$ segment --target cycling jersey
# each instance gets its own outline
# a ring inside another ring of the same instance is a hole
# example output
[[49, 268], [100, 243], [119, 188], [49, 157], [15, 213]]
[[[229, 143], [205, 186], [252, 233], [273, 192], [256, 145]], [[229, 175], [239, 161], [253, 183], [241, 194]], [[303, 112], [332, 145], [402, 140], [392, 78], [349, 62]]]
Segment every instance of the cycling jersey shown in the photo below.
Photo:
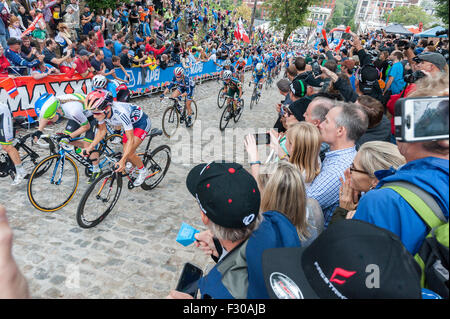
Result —
[[107, 123], [111, 126], [122, 126], [125, 131], [132, 130], [136, 127], [136, 124], [143, 118], [147, 116], [139, 106], [130, 103], [120, 102], [114, 101], [111, 108], [111, 113], [112, 113], [110, 118], [104, 117], [106, 118], [98, 123], [99, 124]]
[[60, 108], [62, 112], [63, 117], [69, 120], [75, 121], [75, 122], [81, 126], [86, 125], [88, 122], [88, 117], [92, 116], [92, 112], [89, 110], [84, 109], [84, 103], [81, 101], [69, 101], [67, 102], [61, 101]]
[[185, 93], [186, 91], [188, 99], [191, 99], [194, 91], [195, 83], [190, 77], [186, 76], [177, 80], [178, 79], [174, 76], [171, 83], [169, 84], [168, 89], [170, 90], [173, 86], [178, 85], [177, 90], [181, 91], [179, 92], [181, 93]]
[[236, 64], [236, 66], [238, 70], [242, 70], [246, 65], [246, 62], [245, 61], [239, 62], [239, 60]]
[[242, 85], [238, 78], [232, 77], [229, 83], [228, 84], [229, 88], [240, 90], [238, 89], [242, 87]]
[[115, 100], [117, 97], [117, 89], [118, 85], [117, 85], [116, 81], [108, 81], [108, 82], [106, 86], [106, 90], [110, 92]]
[[265, 77], [266, 73], [266, 72], [263, 67], [260, 71], [258, 71], [255, 69], [253, 73], [254, 78], [258, 78], [260, 79]]
[[273, 57], [271, 57], [268, 62], [267, 65], [269, 69], [269, 70], [274, 68], [276, 65], [276, 63]]
[[11, 145], [14, 137], [13, 123], [12, 120], [12, 116], [11, 112], [9, 108], [6, 104], [0, 103], [0, 145]]

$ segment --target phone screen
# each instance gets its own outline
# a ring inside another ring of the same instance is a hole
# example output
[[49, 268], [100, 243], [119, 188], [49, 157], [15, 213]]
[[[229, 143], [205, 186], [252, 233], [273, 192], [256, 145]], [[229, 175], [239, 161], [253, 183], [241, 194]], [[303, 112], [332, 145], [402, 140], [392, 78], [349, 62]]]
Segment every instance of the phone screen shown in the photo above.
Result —
[[183, 268], [183, 270], [175, 290], [186, 293], [190, 295], [194, 298], [196, 298], [198, 289], [198, 280], [202, 277], [203, 273], [201, 269], [196, 266], [189, 263], [186, 263]]
[[435, 99], [426, 99], [414, 100], [413, 108], [414, 130], [414, 138], [431, 137], [449, 136], [449, 99]]
[[270, 134], [268, 133], [264, 133], [262, 134], [255, 134], [256, 143], [257, 145], [270, 144]]

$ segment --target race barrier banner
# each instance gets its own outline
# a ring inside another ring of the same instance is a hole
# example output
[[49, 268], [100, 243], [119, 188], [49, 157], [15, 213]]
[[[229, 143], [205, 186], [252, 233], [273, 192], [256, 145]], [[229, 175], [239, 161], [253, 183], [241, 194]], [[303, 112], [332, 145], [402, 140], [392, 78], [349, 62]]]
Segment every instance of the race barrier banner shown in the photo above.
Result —
[[[50, 75], [37, 81], [30, 76], [14, 77], [12, 83], [11, 78], [6, 77], [4, 78], [0, 77], [0, 101], [8, 105], [14, 116], [26, 116], [36, 117], [34, 110], [34, 103], [42, 94], [47, 92], [53, 94], [58, 95], [74, 93], [82, 93], [86, 94], [92, 90], [91, 78], [82, 78], [78, 73], [70, 77], [64, 74], [58, 75]], [[131, 97], [136, 97], [151, 94], [162, 90], [173, 80], [173, 70], [180, 65], [176, 65], [163, 70], [159, 67], [153, 70], [147, 68], [136, 67], [126, 70], [129, 77], [130, 81], [127, 85], [132, 94]], [[200, 83], [207, 80], [215, 78], [219, 75], [222, 69], [221, 65], [223, 61], [218, 60], [219, 67], [212, 61], [195, 63], [188, 69], [186, 73], [193, 78], [196, 83]], [[126, 77], [121, 69], [116, 69], [116, 75], [123, 80]], [[247, 61], [247, 66], [251, 65], [250, 57]]]

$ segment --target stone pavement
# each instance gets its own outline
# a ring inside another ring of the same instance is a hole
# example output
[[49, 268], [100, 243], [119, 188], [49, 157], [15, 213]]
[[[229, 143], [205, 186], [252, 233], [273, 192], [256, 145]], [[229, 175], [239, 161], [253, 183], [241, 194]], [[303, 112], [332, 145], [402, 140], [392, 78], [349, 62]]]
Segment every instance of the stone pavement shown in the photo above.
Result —
[[[198, 120], [201, 127], [179, 130], [179, 135], [170, 140], [164, 136], [153, 138], [152, 147], [167, 143], [172, 149], [172, 162], [166, 176], [158, 187], [150, 191], [145, 191], [140, 188], [128, 190], [125, 182], [119, 201], [110, 215], [97, 227], [90, 229], [81, 229], [76, 222], [76, 208], [87, 186], [84, 168], [80, 170], [80, 182], [76, 195], [66, 207], [53, 213], [40, 212], [32, 207], [26, 193], [26, 181], [16, 187], [10, 186], [11, 178], [0, 179], [0, 204], [7, 208], [9, 221], [14, 233], [13, 254], [21, 270], [28, 280], [32, 298], [163, 298], [175, 287], [185, 261], [191, 262], [204, 269], [212, 264], [212, 260], [192, 245], [185, 247], [175, 241], [180, 225], [184, 222], [200, 230], [206, 229], [201, 221], [198, 205], [186, 189], [185, 179], [190, 169], [198, 163], [221, 159], [243, 163], [249, 169], [243, 145], [244, 129], [249, 128], [248, 132], [255, 132], [259, 129], [272, 127], [276, 119], [275, 104], [282, 99], [275, 85], [269, 90], [263, 90], [261, 101], [253, 110], [248, 109], [252, 89], [248, 85], [249, 73], [244, 88], [245, 110], [238, 124], [230, 123], [226, 133], [232, 138], [223, 139], [223, 133], [219, 132], [219, 122], [222, 111], [218, 109], [216, 101], [221, 82], [211, 81], [196, 86], [195, 97], [199, 109]], [[135, 99], [131, 102], [143, 107], [152, 120], [152, 127], [161, 128], [161, 120], [164, 107], [155, 96]], [[47, 132], [59, 132], [64, 128], [65, 122], [49, 128]], [[268, 150], [268, 146], [259, 146], [261, 151]]]

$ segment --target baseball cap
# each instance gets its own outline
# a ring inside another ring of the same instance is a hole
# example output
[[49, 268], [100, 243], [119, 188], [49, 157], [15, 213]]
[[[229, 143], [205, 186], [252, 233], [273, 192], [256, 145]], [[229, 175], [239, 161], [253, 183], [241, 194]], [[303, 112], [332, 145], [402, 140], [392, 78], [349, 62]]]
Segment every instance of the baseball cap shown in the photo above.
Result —
[[225, 228], [239, 229], [247, 227], [255, 220], [259, 213], [260, 201], [260, 194], [257, 183], [253, 176], [238, 163], [212, 162], [207, 164], [203, 163], [196, 166], [190, 171], [186, 179], [186, 185], [189, 191], [196, 199], [203, 213], [214, 223]]
[[78, 54], [80, 55], [78, 56], [89, 56], [89, 54], [90, 54], [87, 50], [83, 49], [81, 50], [80, 50]]
[[270, 298], [291, 299], [392, 299], [398, 298], [421, 299], [420, 274], [413, 256], [408, 252], [398, 237], [390, 231], [359, 220], [343, 220], [331, 225], [323, 232], [307, 247], [270, 249], [265, 251], [262, 258], [264, 278]]
[[446, 63], [444, 56], [438, 53], [432, 52], [425, 52], [417, 56], [416, 62], [420, 62], [420, 60], [426, 61], [431, 63], [438, 67], [441, 71], [444, 70]]
[[7, 44], [8, 46], [18, 44], [22, 44], [22, 40], [14, 37], [10, 37], [7, 41]]
[[290, 85], [290, 89], [291, 91], [294, 95], [295, 96], [300, 98], [306, 95], [307, 89], [307, 85], [305, 81], [301, 79], [294, 79]]
[[362, 82], [366, 83], [370, 84], [369, 83], [377, 81], [378, 77], [379, 77], [378, 72], [378, 71], [375, 66], [371, 65], [364, 65], [360, 70], [361, 83]]
[[278, 89], [283, 92], [289, 92], [290, 88], [290, 84], [289, 80], [285, 79], [282, 79], [278, 81], [277, 84]]

